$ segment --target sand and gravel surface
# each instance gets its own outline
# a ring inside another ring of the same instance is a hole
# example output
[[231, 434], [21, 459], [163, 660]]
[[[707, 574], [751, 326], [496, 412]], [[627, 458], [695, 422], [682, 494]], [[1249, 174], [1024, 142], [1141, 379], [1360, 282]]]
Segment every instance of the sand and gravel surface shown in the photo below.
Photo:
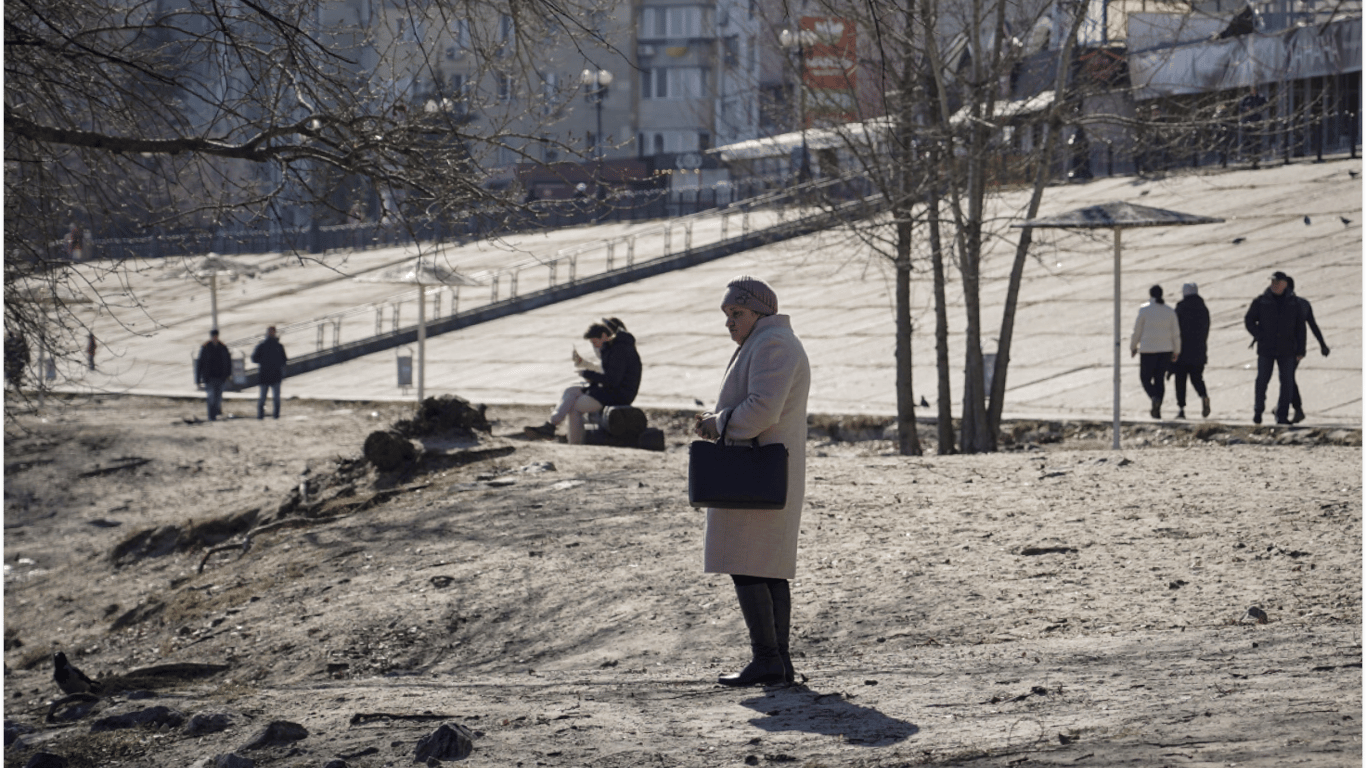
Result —
[[[359, 460], [366, 436], [412, 414], [398, 404], [287, 400], [281, 421], [256, 421], [252, 405], [229, 401], [231, 419], [204, 424], [201, 401], [140, 397], [48, 402], [41, 413], [21, 410], [6, 426], [4, 506], [5, 765], [22, 766], [44, 751], [74, 766], [207, 766], [254, 763], [259, 766], [411, 765], [420, 740], [449, 724], [471, 733], [470, 766], [1052, 766], [1354, 766], [1362, 764], [1361, 432], [1164, 423], [1126, 428], [1123, 450], [1111, 451], [1105, 425], [1006, 425], [1019, 440], [997, 455], [901, 457], [891, 441], [831, 439], [876, 431], [813, 418], [798, 576], [793, 585], [795, 661], [804, 685], [730, 690], [714, 683], [746, 660], [745, 635], [728, 577], [700, 573], [702, 516], [685, 501], [686, 413], [651, 412], [669, 438], [666, 452], [526, 441], [520, 427], [543, 419], [542, 409], [490, 406], [491, 434], [426, 437], [417, 469], [383, 474]], [[50, 655], [59, 649], [104, 686], [103, 695], [59, 704]], [[265, 746], [251, 747], [271, 722], [301, 725]], [[148, 724], [117, 727], [130, 714]]]

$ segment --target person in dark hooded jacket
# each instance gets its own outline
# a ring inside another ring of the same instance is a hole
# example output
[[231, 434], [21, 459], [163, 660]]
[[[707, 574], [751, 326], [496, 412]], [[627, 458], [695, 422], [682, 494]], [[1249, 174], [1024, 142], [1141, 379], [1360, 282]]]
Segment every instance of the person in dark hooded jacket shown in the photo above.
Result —
[[594, 370], [575, 352], [575, 363], [583, 367], [578, 374], [588, 383], [574, 385], [565, 390], [558, 406], [547, 421], [539, 426], [528, 426], [523, 430], [530, 438], [554, 439], [557, 426], [568, 419], [568, 443], [581, 445], [585, 440], [584, 419], [585, 415], [602, 411], [606, 406], [629, 406], [637, 395], [642, 373], [642, 364], [635, 345], [635, 337], [627, 331], [623, 322], [616, 318], [609, 318], [590, 326], [584, 337], [592, 343], [601, 360], [601, 371]]
[[1185, 283], [1182, 288], [1183, 298], [1174, 307], [1180, 329], [1181, 343], [1180, 355], [1170, 370], [1175, 378], [1175, 390], [1178, 407], [1177, 418], [1185, 419], [1184, 409], [1186, 401], [1186, 382], [1188, 377], [1197, 395], [1202, 400], [1202, 417], [1209, 417], [1211, 407], [1202, 372], [1207, 362], [1207, 342], [1210, 325], [1209, 313], [1195, 283]]
[[[1295, 293], [1295, 284], [1294, 279], [1287, 276], [1288, 285], [1287, 292], [1292, 294], [1299, 305], [1301, 316], [1300, 322], [1306, 325], [1319, 343], [1322, 356], [1327, 357], [1330, 351], [1322, 333], [1314, 317], [1311, 302]], [[1290, 423], [1299, 423], [1305, 419], [1299, 387], [1297, 378], [1291, 401], [1293, 412]], [[1295, 372], [1298, 373], [1298, 361]], [[1300, 333], [1305, 333], [1301, 328]]]
[[1289, 289], [1289, 277], [1283, 272], [1277, 271], [1271, 277], [1271, 283], [1264, 293], [1253, 300], [1244, 318], [1245, 326], [1254, 339], [1258, 354], [1258, 371], [1254, 389], [1254, 423], [1260, 424], [1265, 410], [1266, 390], [1274, 368], [1278, 372], [1279, 390], [1275, 415], [1277, 424], [1289, 424], [1289, 410], [1295, 387], [1295, 366], [1305, 356], [1306, 334], [1301, 305]]

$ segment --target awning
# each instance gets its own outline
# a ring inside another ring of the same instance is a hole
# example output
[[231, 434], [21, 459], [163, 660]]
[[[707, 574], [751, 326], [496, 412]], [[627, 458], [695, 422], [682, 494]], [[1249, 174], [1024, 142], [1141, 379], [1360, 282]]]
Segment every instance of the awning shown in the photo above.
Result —
[[[1054, 99], [1054, 91], [1047, 90], [1029, 98], [1011, 101], [995, 101], [992, 117], [984, 118], [989, 122], [999, 124], [1021, 115], [1040, 112], [1050, 107]], [[951, 119], [951, 124], [955, 126], [961, 126], [970, 120], [970, 109], [966, 106], [957, 111]]]
[[804, 144], [811, 150], [851, 147], [868, 147], [881, 141], [891, 128], [891, 118], [882, 117], [862, 122], [843, 124], [835, 127], [792, 132], [735, 143], [709, 149], [706, 153], [715, 155], [723, 162], [789, 157]]

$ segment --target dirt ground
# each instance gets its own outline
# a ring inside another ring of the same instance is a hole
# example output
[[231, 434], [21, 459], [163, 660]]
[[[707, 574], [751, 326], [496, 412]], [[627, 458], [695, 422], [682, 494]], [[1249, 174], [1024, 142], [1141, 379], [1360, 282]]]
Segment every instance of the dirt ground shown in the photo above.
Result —
[[[702, 516], [685, 501], [687, 414], [650, 413], [669, 438], [666, 452], [526, 441], [520, 427], [543, 420], [543, 408], [490, 407], [491, 432], [475, 441], [430, 436], [418, 469], [383, 474], [359, 460], [366, 436], [412, 414], [410, 405], [287, 401], [281, 421], [249, 419], [255, 403], [228, 402], [229, 419], [205, 424], [200, 401], [109, 396], [19, 414], [6, 425], [4, 508], [5, 765], [25, 766], [39, 752], [64, 756], [71, 767], [244, 765], [315, 766], [412, 765], [419, 741], [448, 723], [470, 730], [469, 766], [989, 766], [1360, 766], [1362, 757], [1362, 460], [1359, 431], [1232, 429], [1203, 423], [1130, 426], [1115, 452], [1105, 424], [1006, 424], [1009, 449], [993, 455], [900, 457], [877, 423], [815, 416], [808, 452], [808, 489], [794, 598], [794, 653], [801, 686], [729, 690], [714, 682], [746, 661], [745, 635], [728, 577], [700, 573]], [[105, 687], [99, 699], [59, 704], [50, 656], [59, 649]], [[303, 729], [253, 749], [268, 724], [282, 720]], [[112, 717], [133, 713], [151, 724], [119, 729]]]

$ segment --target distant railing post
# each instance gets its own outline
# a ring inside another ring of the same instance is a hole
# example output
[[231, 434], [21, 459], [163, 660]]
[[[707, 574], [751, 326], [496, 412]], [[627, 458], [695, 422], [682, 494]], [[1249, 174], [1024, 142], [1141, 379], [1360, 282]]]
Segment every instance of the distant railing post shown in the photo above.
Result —
[[320, 323], [317, 326], [316, 352], [320, 352], [324, 349], [326, 324]]
[[667, 223], [664, 230], [664, 242], [662, 255], [666, 256], [670, 254], [672, 225]]
[[457, 315], [459, 312], [459, 286], [457, 285], [452, 287], [451, 315]]
[[393, 304], [392, 311], [392, 330], [396, 332], [400, 327], [400, 312], [401, 302], [397, 301]]
[[515, 269], [510, 273], [509, 282], [509, 295], [514, 298], [517, 296], [518, 290], [519, 269]]
[[609, 241], [606, 245], [606, 250], [605, 271], [611, 272], [613, 268], [614, 256], [615, 241]]
[[572, 285], [576, 280], [577, 254], [569, 256], [569, 272], [568, 283]]
[[340, 346], [341, 329], [342, 321], [342, 317], [338, 317], [333, 320], [333, 348]]
[[742, 236], [748, 237], [750, 233], [750, 211], [747, 206], [742, 213]]
[[628, 242], [628, 246], [627, 265], [629, 269], [634, 263], [636, 239], [633, 235]]
[[558, 265], [559, 259], [557, 258], [552, 260], [547, 264], [549, 273], [548, 282], [548, 287], [552, 287], [556, 285]]
[[693, 231], [692, 222], [690, 221], [685, 224], [685, 240], [684, 253], [691, 253], [692, 249], [692, 237]]
[[383, 309], [380, 305], [376, 307], [375, 330], [376, 337], [382, 333]]
[[496, 273], [492, 276], [491, 287], [491, 295], [490, 302], [495, 303], [499, 300], [498, 296], [499, 292], [499, 285], [500, 275]]
[[727, 235], [728, 227], [728, 214], [723, 210], [720, 215], [720, 238], [723, 242], [728, 239]]

